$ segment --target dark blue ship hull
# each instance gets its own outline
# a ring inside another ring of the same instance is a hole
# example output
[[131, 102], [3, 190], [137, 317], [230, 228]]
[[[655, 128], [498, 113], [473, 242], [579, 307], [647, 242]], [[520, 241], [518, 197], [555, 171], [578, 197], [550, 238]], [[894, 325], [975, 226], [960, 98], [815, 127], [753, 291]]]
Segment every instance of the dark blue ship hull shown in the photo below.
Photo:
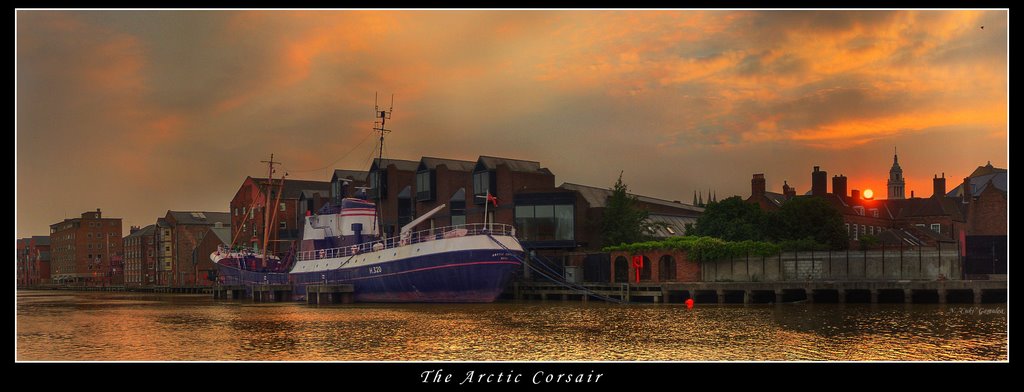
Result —
[[326, 284], [353, 284], [355, 301], [362, 302], [493, 302], [503, 291], [515, 272], [521, 265], [522, 252], [514, 251], [491, 250], [464, 250], [412, 257], [364, 266], [289, 274], [240, 271], [234, 268], [219, 265], [224, 284], [293, 284], [293, 300], [305, 299], [307, 285]]

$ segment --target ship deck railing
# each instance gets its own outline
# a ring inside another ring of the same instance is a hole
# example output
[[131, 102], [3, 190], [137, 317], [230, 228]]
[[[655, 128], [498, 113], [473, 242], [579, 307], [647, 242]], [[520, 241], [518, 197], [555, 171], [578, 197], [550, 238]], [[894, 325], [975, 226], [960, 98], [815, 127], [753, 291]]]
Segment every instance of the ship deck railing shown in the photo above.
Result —
[[478, 235], [515, 236], [515, 230], [512, 225], [504, 224], [494, 224], [474, 223], [441, 227], [412, 232], [403, 237], [393, 237], [385, 239], [366, 242], [360, 244], [327, 249], [297, 252], [296, 256], [298, 261], [327, 259], [352, 256], [358, 254], [444, 239]]

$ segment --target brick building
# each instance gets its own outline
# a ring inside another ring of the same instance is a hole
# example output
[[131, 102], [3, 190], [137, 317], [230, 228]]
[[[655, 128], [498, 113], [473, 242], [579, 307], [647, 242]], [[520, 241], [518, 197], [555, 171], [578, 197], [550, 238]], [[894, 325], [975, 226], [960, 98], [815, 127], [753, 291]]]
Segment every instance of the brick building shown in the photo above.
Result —
[[[430, 157], [422, 157], [419, 161], [385, 160], [382, 166], [376, 160], [369, 170], [369, 197], [377, 203], [383, 215], [383, 226], [387, 232], [395, 236], [403, 225], [444, 203], [447, 207], [413, 229], [422, 230], [451, 225], [483, 223], [485, 209], [492, 223], [514, 225], [524, 248], [555, 263], [553, 267], [560, 268], [564, 265], [581, 266], [585, 263], [602, 278], [609, 275], [607, 255], [589, 260], [588, 252], [599, 251], [602, 245], [600, 239], [601, 221], [608, 197], [613, 193], [610, 189], [566, 183], [556, 188], [554, 174], [535, 161], [485, 156], [481, 156], [475, 161]], [[656, 236], [665, 237], [684, 234], [685, 224], [694, 222], [704, 209], [679, 202], [634, 195], [638, 198], [638, 206], [650, 212], [650, 221], [664, 224], [664, 228], [656, 228]], [[488, 193], [498, 198], [497, 206], [484, 204]]]
[[331, 180], [330, 198], [335, 203], [340, 203], [343, 198], [354, 196], [357, 189], [358, 188], [367, 186], [367, 171], [336, 169], [333, 174]]
[[139, 287], [155, 285], [157, 281], [157, 248], [156, 237], [157, 227], [154, 223], [143, 228], [136, 226], [131, 227], [129, 235], [123, 238], [124, 258], [124, 284], [129, 287]]
[[205, 281], [204, 276], [200, 276], [199, 268], [203, 258], [208, 260], [208, 254], [204, 257], [200, 257], [194, 252], [209, 228], [224, 226], [232, 218], [229, 213], [223, 212], [188, 211], [168, 211], [164, 219], [170, 227], [170, 243], [172, 258], [169, 285], [177, 287], [188, 287], [200, 285]]
[[196, 269], [198, 274], [197, 285], [202, 286], [208, 286], [213, 285], [216, 267], [210, 257], [211, 254], [218, 250], [218, 246], [230, 244], [231, 229], [227, 226], [216, 226], [207, 227], [194, 251], [194, 255], [196, 262]]
[[375, 158], [368, 172], [368, 198], [376, 203], [381, 222], [377, 222], [380, 228], [369, 228], [370, 232], [379, 231], [388, 237], [396, 236], [400, 227], [412, 221], [416, 213], [414, 200], [415, 196], [415, 183], [416, 173], [419, 162], [406, 160]]
[[[688, 260], [686, 251], [678, 250], [652, 250], [636, 253], [620, 251], [611, 252], [610, 257], [611, 263], [610, 267], [613, 272], [606, 282], [615, 283], [635, 282], [638, 274], [640, 283], [683, 282], [692, 282], [701, 281], [701, 270], [699, 262]], [[638, 273], [632, 262], [633, 256], [641, 256], [643, 261]]]
[[467, 189], [471, 190], [472, 176], [476, 163], [472, 161], [427, 157], [422, 157], [417, 167], [415, 186], [415, 211], [424, 214], [442, 204], [447, 206], [431, 218], [417, 226], [415, 230], [421, 230], [452, 225], [459, 225], [467, 223], [466, 206]]
[[17, 252], [16, 260], [17, 264], [17, 287], [30, 287], [50, 283], [50, 238], [47, 236], [33, 236], [28, 238], [19, 239], [16, 246]]
[[977, 277], [984, 275], [1002, 275], [1007, 273], [1008, 247], [1008, 174], [1006, 169], [994, 168], [990, 161], [987, 165], [978, 167], [959, 185], [946, 195], [958, 200], [966, 210], [966, 231], [961, 239], [964, 243], [965, 273]]
[[961, 230], [965, 230], [965, 210], [955, 198], [945, 196], [945, 178], [937, 175], [933, 181], [933, 195], [928, 198], [903, 198], [903, 176], [897, 162], [898, 158], [894, 157], [894, 164], [890, 172], [890, 193], [897, 198], [877, 200], [862, 197], [860, 191], [855, 189], [847, 195], [848, 184], [846, 176], [837, 175], [832, 178], [832, 193], [828, 192], [827, 173], [818, 166], [813, 167], [811, 191], [802, 196], [796, 196], [794, 189], [784, 184], [783, 194], [766, 192], [764, 173], [754, 174], [751, 183], [751, 195], [745, 201], [757, 204], [764, 210], [774, 210], [796, 197], [823, 197], [842, 214], [847, 234], [852, 246], [859, 246], [861, 238], [865, 236], [877, 237], [882, 245], [906, 246], [954, 246]]
[[[332, 182], [285, 179], [279, 201], [278, 199], [279, 179], [275, 179], [273, 185], [268, 187], [268, 179], [247, 177], [230, 202], [230, 222], [224, 220], [224, 225], [231, 228], [231, 240], [228, 244], [250, 246], [263, 250], [263, 240], [264, 227], [266, 220], [271, 219], [278, 223], [269, 232], [270, 253], [284, 253], [290, 251], [291, 241], [297, 241], [301, 238], [306, 212], [317, 210], [330, 199]], [[278, 202], [270, 211], [265, 211], [268, 198], [270, 203]]]
[[82, 213], [80, 218], [66, 219], [61, 222], [50, 225], [51, 253], [51, 276], [54, 282], [81, 285], [98, 286], [114, 284], [117, 265], [111, 261], [123, 256], [123, 245], [121, 240], [122, 224], [121, 218], [103, 218], [100, 210]]
[[172, 282], [174, 258], [173, 246], [172, 225], [164, 218], [162, 217], [157, 219], [154, 229], [154, 240], [156, 244], [155, 252], [156, 252], [157, 263], [155, 268], [156, 272], [156, 277], [155, 284], [159, 286], [168, 286]]

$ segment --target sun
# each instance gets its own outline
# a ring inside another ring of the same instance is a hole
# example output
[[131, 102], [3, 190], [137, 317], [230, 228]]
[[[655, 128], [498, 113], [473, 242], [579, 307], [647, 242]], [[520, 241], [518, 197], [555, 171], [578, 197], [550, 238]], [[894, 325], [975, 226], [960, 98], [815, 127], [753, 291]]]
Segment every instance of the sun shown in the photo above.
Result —
[[865, 189], [863, 193], [863, 197], [866, 199], [872, 199], [873, 197], [873, 191], [870, 189]]

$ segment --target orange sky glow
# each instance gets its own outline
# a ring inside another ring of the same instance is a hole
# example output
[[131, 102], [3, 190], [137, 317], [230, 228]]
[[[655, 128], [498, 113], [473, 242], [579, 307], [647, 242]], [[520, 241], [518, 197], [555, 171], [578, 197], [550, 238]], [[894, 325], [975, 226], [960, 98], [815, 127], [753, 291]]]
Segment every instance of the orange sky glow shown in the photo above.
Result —
[[16, 236], [47, 235], [48, 225], [96, 208], [131, 225], [147, 226], [168, 210], [227, 211], [230, 199], [246, 175], [263, 176], [260, 161], [274, 153], [294, 179], [329, 180], [333, 168], [366, 169], [376, 149], [372, 136], [374, 92], [396, 99], [385, 151], [388, 157], [415, 160], [427, 156], [474, 160], [479, 154], [536, 160], [556, 174], [556, 185], [565, 182], [611, 187], [620, 171], [633, 193], [690, 203], [694, 192], [749, 196], [751, 174], [764, 172], [769, 191], [780, 192], [785, 180], [801, 194], [809, 190], [812, 166], [849, 177], [849, 189], [874, 189], [876, 199], [883, 198], [895, 147], [907, 181], [907, 195], [931, 196], [933, 175], [945, 175], [950, 190], [979, 165], [1008, 166], [1008, 12], [1004, 10], [917, 11], [436, 11], [16, 11]]

